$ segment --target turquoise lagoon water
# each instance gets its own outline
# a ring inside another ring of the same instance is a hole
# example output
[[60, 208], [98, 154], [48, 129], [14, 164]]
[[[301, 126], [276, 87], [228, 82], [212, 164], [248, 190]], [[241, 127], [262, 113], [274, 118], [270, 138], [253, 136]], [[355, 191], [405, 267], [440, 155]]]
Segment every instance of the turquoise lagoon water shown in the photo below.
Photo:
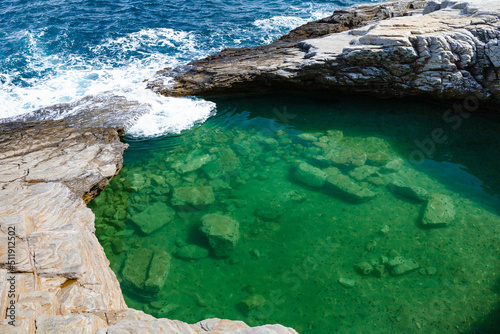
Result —
[[[96, 215], [96, 233], [121, 284], [128, 305], [159, 317], [169, 317], [193, 323], [209, 317], [243, 320], [251, 325], [278, 323], [293, 327], [301, 333], [421, 333], [495, 332], [498, 323], [499, 281], [500, 180], [498, 176], [498, 120], [473, 114], [460, 124], [442, 121], [445, 107], [423, 103], [352, 98], [326, 99], [275, 94], [271, 96], [247, 97], [214, 100], [219, 113], [197, 128], [179, 135], [150, 139], [124, 138], [131, 145], [125, 154], [124, 168], [90, 205]], [[430, 196], [445, 195], [452, 203], [452, 216], [447, 227], [430, 228], [422, 224], [428, 207], [435, 204]], [[436, 128], [441, 128], [448, 140], [436, 144], [433, 154], [418, 162], [416, 140], [426, 145]], [[395, 180], [407, 186], [419, 187], [428, 195], [421, 201], [386, 184]], [[226, 234], [207, 230], [211, 220], [220, 221]], [[328, 183], [347, 179], [351, 184], [342, 191]], [[329, 175], [325, 184], [317, 183], [323, 172]], [[394, 266], [398, 260], [407, 268], [399, 272]]]

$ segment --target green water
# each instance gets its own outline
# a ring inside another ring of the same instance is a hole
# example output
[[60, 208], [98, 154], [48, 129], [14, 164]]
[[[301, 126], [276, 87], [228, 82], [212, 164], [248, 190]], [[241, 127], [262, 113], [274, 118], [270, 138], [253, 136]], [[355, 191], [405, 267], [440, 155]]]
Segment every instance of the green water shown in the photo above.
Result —
[[[475, 114], [468, 117], [453, 113], [443, 120], [446, 108], [437, 105], [397, 101], [382, 101], [348, 98], [329, 100], [291, 96], [217, 99], [218, 114], [196, 129], [179, 136], [142, 141], [129, 139], [122, 171], [90, 206], [96, 215], [96, 233], [120, 282], [128, 305], [159, 317], [168, 317], [192, 323], [211, 317], [242, 320], [251, 325], [278, 323], [293, 327], [300, 333], [425, 333], [494, 332], [499, 325], [498, 317], [500, 297], [500, 188], [499, 163], [500, 121]], [[422, 224], [434, 195], [444, 195], [452, 204], [446, 207], [446, 227], [427, 227]], [[387, 184], [395, 180], [406, 186], [420, 187], [425, 194], [423, 201], [403, 196]], [[211, 221], [221, 222], [227, 233], [223, 237], [209, 236], [204, 222], [209, 225]], [[432, 152], [423, 152], [437, 128], [443, 129]], [[341, 192], [327, 180], [345, 180], [353, 190]], [[356, 265], [367, 261], [374, 269], [369, 275], [362, 275]], [[400, 275], [391, 262], [398, 260], [412, 267]], [[427, 145], [420, 149], [415, 140]]]

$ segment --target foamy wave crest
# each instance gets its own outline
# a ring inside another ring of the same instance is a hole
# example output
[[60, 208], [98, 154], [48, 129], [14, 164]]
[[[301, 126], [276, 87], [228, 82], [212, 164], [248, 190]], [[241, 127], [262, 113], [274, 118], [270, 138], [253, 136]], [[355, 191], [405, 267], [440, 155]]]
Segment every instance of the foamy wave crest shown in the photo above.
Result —
[[265, 43], [270, 43], [293, 29], [305, 24], [308, 22], [321, 19], [330, 15], [333, 13], [334, 9], [338, 8], [338, 4], [322, 4], [322, 5], [310, 3], [305, 3], [298, 7], [290, 6], [288, 10], [292, 12], [292, 15], [284, 15], [274, 16], [270, 18], [254, 20], [253, 25], [262, 31], [262, 41]]
[[149, 29], [143, 29], [137, 32], [131, 33], [125, 36], [114, 39], [108, 39], [103, 43], [91, 49], [91, 51], [97, 54], [109, 52], [111, 50], [117, 50], [120, 52], [128, 52], [135, 51], [139, 53], [147, 52], [152, 49], [159, 51], [168, 51], [173, 50], [176, 54], [183, 53], [195, 53], [199, 51], [199, 41], [194, 33], [165, 28], [159, 28], [153, 29]]
[[279, 31], [285, 28], [288, 29], [294, 28], [308, 22], [308, 20], [303, 18], [291, 16], [275, 16], [271, 18], [256, 20], [253, 24], [257, 27], [264, 30], [271, 31], [275, 30]]
[[130, 136], [139, 138], [146, 137], [154, 137], [169, 134], [179, 134], [184, 131], [192, 128], [204, 122], [211, 116], [215, 114], [216, 108], [215, 103], [199, 99], [191, 98], [174, 98], [169, 97], [155, 101], [155, 104], [150, 112], [140, 116], [133, 126], [127, 129], [126, 133]]

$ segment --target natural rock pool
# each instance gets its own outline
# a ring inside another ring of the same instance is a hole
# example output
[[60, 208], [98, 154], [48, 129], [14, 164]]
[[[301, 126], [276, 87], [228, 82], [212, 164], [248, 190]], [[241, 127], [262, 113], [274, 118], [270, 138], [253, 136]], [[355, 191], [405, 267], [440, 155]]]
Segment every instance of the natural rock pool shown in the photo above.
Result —
[[383, 101], [355, 98], [321, 99], [285, 95], [217, 99], [217, 114], [197, 128], [182, 135], [145, 140], [124, 138], [130, 145], [124, 156], [124, 168], [90, 205], [96, 216], [96, 233], [120, 282], [128, 305], [159, 317], [167, 317], [193, 323], [205, 318], [214, 317], [242, 320], [251, 325], [278, 323], [295, 328], [300, 333], [420, 332], [425, 333], [494, 331], [500, 300], [500, 233], [499, 120], [477, 115], [473, 101], [465, 101], [460, 112], [421, 102]]

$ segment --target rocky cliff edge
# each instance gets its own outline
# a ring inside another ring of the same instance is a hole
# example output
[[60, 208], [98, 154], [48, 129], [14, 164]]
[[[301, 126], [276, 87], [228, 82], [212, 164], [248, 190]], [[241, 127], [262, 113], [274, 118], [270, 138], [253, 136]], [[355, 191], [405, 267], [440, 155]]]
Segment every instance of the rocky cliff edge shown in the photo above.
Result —
[[500, 44], [500, 2], [491, 0], [443, 1], [400, 0], [359, 6], [336, 11], [332, 16], [300, 27], [269, 45], [242, 49], [227, 49], [217, 54], [182, 67], [160, 71], [149, 83], [149, 88], [168, 96], [200, 95], [205, 96], [235, 92], [264, 91], [280, 89], [294, 89], [331, 92], [358, 93], [388, 97], [423, 96], [447, 100], [462, 99], [472, 95], [478, 99], [494, 103], [500, 99]]

